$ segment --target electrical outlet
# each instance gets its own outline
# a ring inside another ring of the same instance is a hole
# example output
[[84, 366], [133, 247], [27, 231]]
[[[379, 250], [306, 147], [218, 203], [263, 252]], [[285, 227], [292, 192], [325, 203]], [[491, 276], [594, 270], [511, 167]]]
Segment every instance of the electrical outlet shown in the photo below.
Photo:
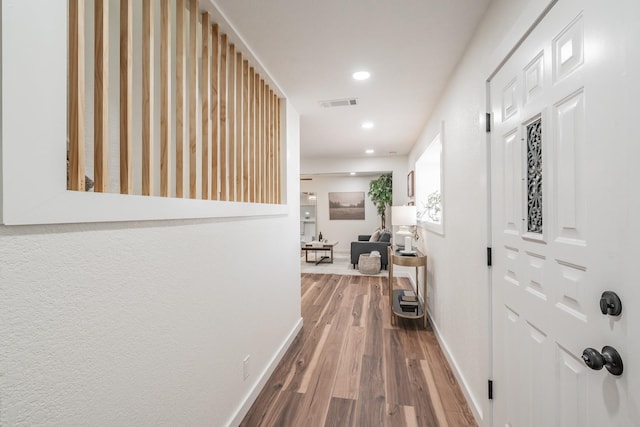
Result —
[[250, 356], [248, 355], [244, 358], [243, 363], [243, 380], [246, 380], [250, 375]]

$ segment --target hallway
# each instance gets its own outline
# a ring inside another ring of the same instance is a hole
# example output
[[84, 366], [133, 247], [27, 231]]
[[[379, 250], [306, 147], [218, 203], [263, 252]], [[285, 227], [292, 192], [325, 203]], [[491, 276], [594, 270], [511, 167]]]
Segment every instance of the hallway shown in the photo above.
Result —
[[[304, 326], [245, 418], [241, 425], [246, 427], [271, 426], [476, 426], [475, 421], [430, 327], [426, 330], [420, 329], [417, 322], [399, 321], [396, 327], [391, 327], [387, 301], [387, 279], [379, 277], [303, 274], [301, 291]], [[409, 288], [408, 279], [396, 278], [402, 287]]]

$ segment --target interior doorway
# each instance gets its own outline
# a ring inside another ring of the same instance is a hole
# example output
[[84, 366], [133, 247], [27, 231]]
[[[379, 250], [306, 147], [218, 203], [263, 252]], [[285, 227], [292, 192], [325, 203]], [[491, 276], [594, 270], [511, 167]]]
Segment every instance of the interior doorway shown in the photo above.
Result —
[[317, 236], [316, 229], [317, 203], [317, 197], [315, 192], [301, 192], [300, 197], [300, 239], [301, 243], [307, 243], [315, 240]]

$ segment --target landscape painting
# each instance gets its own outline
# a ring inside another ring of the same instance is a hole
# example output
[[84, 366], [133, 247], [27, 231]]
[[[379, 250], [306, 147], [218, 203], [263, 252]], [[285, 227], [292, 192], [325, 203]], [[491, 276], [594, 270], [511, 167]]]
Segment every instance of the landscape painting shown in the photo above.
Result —
[[365, 220], [365, 192], [329, 192], [329, 212], [330, 220]]

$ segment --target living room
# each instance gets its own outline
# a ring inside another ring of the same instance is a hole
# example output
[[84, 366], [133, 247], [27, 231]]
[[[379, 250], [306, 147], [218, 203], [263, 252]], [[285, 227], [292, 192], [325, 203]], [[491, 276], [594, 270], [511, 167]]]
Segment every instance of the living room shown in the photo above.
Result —
[[[394, 190], [393, 195], [395, 205], [405, 204], [408, 200], [406, 193], [406, 157], [402, 156], [377, 159], [376, 166], [381, 169], [370, 170], [362, 168], [374, 166], [372, 161], [370, 165], [365, 161], [357, 159], [345, 159], [344, 164], [338, 165], [334, 162], [327, 162], [324, 166], [321, 159], [316, 159], [319, 168], [312, 168], [303, 161], [301, 165], [301, 175], [300, 188], [301, 192], [316, 192], [316, 203], [317, 215], [315, 224], [317, 229], [316, 237], [321, 231], [325, 239], [335, 240], [339, 242], [335, 250], [340, 253], [349, 253], [349, 243], [356, 238], [358, 234], [371, 234], [381, 227], [381, 220], [368, 194], [370, 181], [385, 173], [391, 173], [394, 178], [393, 183]], [[360, 192], [364, 193], [365, 208], [364, 219], [352, 220], [330, 220], [328, 195], [333, 192]], [[389, 221], [386, 227], [391, 227]]]

